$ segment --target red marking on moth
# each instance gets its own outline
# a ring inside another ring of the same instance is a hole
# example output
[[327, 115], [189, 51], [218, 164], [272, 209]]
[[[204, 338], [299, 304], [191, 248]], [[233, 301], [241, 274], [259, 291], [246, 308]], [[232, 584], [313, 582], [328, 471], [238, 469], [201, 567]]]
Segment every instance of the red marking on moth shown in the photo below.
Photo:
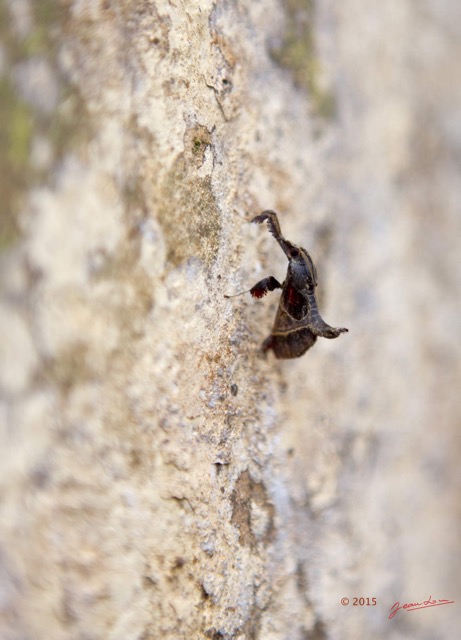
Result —
[[251, 295], [256, 298], [261, 298], [265, 296], [267, 292], [267, 289], [263, 286], [261, 287], [253, 287], [250, 291]]
[[287, 290], [288, 294], [288, 304], [293, 305], [299, 305], [301, 301], [300, 299], [301, 297], [295, 288], [290, 286]]

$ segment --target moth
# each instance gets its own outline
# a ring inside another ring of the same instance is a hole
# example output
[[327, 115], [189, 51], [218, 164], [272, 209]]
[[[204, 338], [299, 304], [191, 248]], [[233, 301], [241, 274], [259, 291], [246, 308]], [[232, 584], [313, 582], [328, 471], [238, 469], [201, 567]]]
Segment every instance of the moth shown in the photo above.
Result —
[[286, 240], [282, 234], [276, 212], [267, 209], [251, 221], [260, 224], [266, 221], [270, 232], [274, 237], [284, 252], [288, 260], [288, 269], [284, 282], [280, 283], [275, 277], [269, 276], [256, 283], [249, 291], [252, 296], [259, 299], [266, 295], [269, 290], [282, 289], [281, 296], [274, 324], [271, 333], [263, 342], [262, 349], [264, 353], [271, 350], [277, 358], [284, 359], [300, 357], [315, 344], [317, 337], [332, 339], [337, 338], [341, 333], [348, 332], [348, 328], [334, 328], [327, 324], [319, 314], [315, 292], [317, 285], [317, 270], [308, 252]]

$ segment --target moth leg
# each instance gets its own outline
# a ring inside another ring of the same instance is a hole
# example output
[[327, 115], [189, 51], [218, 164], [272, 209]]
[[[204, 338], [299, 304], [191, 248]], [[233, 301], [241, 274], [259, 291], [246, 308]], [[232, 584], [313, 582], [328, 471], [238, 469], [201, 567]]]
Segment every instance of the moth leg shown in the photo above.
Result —
[[265, 210], [251, 221], [260, 224], [267, 220], [269, 231], [277, 241], [289, 260], [292, 256], [293, 251], [298, 251], [297, 248], [283, 237], [276, 212], [269, 210]]
[[252, 296], [258, 298], [262, 298], [268, 291], [272, 291], [278, 288], [282, 288], [282, 285], [272, 276], [268, 276], [270, 277], [265, 278], [257, 283], [249, 290], [241, 292], [236, 294], [230, 295], [223, 295], [226, 299], [238, 296], [250, 292]]
[[348, 328], [336, 328], [330, 326], [322, 320], [314, 324], [309, 327], [313, 333], [317, 336], [322, 337], [329, 339], [333, 339], [338, 337], [342, 333], [348, 332]]
[[269, 210], [265, 210], [251, 221], [252, 222], [260, 224], [267, 220], [269, 229], [272, 235], [278, 240], [283, 238], [281, 231], [280, 226], [276, 212]]
[[273, 276], [269, 276], [260, 281], [253, 286], [250, 290], [251, 295], [256, 298], [261, 298], [266, 295], [268, 291], [272, 291], [278, 288], [282, 288], [282, 286]]

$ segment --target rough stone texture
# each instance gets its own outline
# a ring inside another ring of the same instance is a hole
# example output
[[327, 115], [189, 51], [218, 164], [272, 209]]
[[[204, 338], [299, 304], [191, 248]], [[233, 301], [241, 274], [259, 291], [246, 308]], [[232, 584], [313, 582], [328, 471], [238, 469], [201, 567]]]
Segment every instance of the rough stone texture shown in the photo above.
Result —
[[[201, 639], [278, 640], [456, 638], [461, 627], [459, 569], [460, 340], [461, 134], [461, 6], [457, 0], [322, 1], [59, 0], [3, 0], [1, 7], [1, 227], [0, 636], [2, 640], [121, 639]], [[268, 206], [279, 211], [284, 234], [311, 251], [319, 271], [319, 302], [324, 319], [351, 331], [333, 342], [321, 340], [301, 360], [281, 362], [261, 358], [258, 347], [271, 328], [278, 295], [257, 302], [245, 296], [225, 301], [223, 294], [247, 289], [266, 274], [282, 279], [287, 264], [266, 229], [247, 225], [247, 220]], [[421, 602], [429, 597], [455, 599], [454, 605], [388, 616], [394, 602]], [[352, 606], [353, 597], [377, 598], [377, 606]]]

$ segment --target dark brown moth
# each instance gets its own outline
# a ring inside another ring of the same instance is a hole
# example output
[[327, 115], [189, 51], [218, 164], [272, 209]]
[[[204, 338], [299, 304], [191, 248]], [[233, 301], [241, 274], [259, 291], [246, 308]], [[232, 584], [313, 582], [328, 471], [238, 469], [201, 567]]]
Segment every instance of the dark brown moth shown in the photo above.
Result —
[[340, 334], [349, 331], [345, 328], [334, 328], [325, 323], [319, 313], [314, 289], [317, 285], [317, 272], [309, 253], [304, 249], [293, 244], [284, 238], [281, 231], [277, 215], [274, 211], [266, 210], [251, 221], [260, 224], [267, 220], [269, 230], [281, 247], [288, 259], [288, 268], [285, 280], [281, 285], [273, 276], [267, 277], [255, 284], [250, 290], [251, 295], [256, 298], [262, 298], [267, 292], [282, 288], [282, 293], [274, 324], [271, 333], [262, 344], [262, 348], [265, 353], [271, 348], [277, 358], [283, 359], [299, 357], [315, 344], [318, 336], [330, 339], [337, 338]]

